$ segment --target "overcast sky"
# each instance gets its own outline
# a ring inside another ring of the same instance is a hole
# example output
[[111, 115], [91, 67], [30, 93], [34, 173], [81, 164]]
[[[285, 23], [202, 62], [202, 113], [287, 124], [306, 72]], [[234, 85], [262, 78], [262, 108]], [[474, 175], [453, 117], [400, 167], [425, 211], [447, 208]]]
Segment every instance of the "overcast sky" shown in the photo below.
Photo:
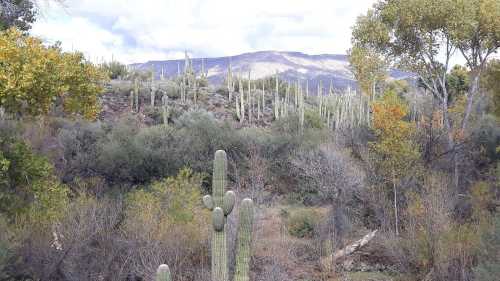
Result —
[[265, 50], [299, 51], [310, 54], [320, 54], [325, 53], [344, 54], [350, 45], [350, 33], [357, 16], [365, 12], [375, 1], [371, 0], [169, 0], [65, 0], [65, 6], [41, 4], [42, 16], [33, 26], [32, 34], [41, 37], [49, 43], [61, 41], [64, 49], [69, 50], [74, 49], [82, 51], [94, 60], [98, 57], [104, 57], [109, 61], [112, 55], [119, 60], [127, 63], [182, 58], [185, 49], [194, 57], [208, 57], [234, 55], [246, 52]]

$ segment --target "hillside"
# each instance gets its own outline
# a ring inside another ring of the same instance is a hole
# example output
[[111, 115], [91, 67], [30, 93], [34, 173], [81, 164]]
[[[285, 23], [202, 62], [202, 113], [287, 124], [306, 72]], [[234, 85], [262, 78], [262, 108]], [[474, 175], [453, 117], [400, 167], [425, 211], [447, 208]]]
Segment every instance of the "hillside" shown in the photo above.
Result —
[[[356, 82], [352, 73], [349, 67], [349, 63], [346, 55], [330, 54], [310, 55], [298, 52], [260, 51], [261, 52], [246, 53], [228, 57], [204, 58], [196, 58], [192, 59], [193, 68], [198, 74], [202, 69], [202, 64], [210, 83], [214, 84], [218, 84], [222, 83], [227, 75], [227, 71], [230, 63], [235, 74], [247, 77], [250, 70], [252, 80], [267, 77], [273, 75], [277, 72], [283, 80], [309, 80], [309, 85], [310, 89], [316, 89], [318, 82], [322, 81], [323, 85], [327, 85], [332, 81], [334, 88], [343, 89], [350, 87], [356, 87]], [[182, 73], [184, 66], [184, 60], [167, 60], [165, 61], [150, 61], [143, 63], [132, 64], [130, 67], [141, 70], [149, 70], [154, 69], [156, 75], [159, 79], [163, 68], [164, 76], [169, 77], [176, 76], [178, 72], [178, 68]], [[397, 70], [392, 70], [390, 74], [392, 78], [399, 79], [404, 79], [410, 77], [410, 74]]]

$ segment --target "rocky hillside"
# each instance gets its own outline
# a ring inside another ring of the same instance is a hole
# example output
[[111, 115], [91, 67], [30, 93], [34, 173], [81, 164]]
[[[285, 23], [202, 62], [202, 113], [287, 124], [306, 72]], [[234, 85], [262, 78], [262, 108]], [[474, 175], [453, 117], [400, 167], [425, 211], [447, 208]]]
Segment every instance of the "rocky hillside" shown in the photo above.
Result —
[[[207, 58], [196, 58], [192, 59], [193, 68], [196, 72], [200, 72], [203, 68], [210, 82], [214, 84], [221, 83], [227, 75], [227, 71], [230, 63], [235, 74], [247, 77], [249, 70], [253, 79], [257, 79], [273, 75], [278, 72], [281, 77], [286, 80], [294, 80], [298, 79], [309, 80], [309, 86], [311, 90], [316, 89], [316, 86], [321, 80], [325, 86], [332, 81], [335, 88], [340, 89], [344, 89], [348, 87], [355, 87], [356, 85], [353, 75], [349, 68], [349, 64], [346, 55], [323, 54], [319, 55], [310, 55], [298, 52], [260, 51], [261, 52], [247, 53], [229, 57]], [[161, 76], [162, 68], [165, 76], [169, 77], [177, 75], [178, 70], [183, 71], [184, 67], [184, 60], [169, 60], [165, 61], [150, 61], [143, 63], [132, 64], [131, 67], [142, 70], [149, 70], [154, 69], [157, 77]], [[398, 79], [404, 79], [410, 77], [410, 74], [396, 70], [391, 70], [391, 77]]]

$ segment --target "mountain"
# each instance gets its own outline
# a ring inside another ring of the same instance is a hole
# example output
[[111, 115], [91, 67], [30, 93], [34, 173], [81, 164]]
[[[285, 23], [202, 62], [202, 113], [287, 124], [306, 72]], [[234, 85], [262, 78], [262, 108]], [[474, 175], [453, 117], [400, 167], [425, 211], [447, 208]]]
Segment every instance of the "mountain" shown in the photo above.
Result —
[[[349, 68], [349, 63], [346, 55], [323, 54], [319, 55], [310, 55], [298, 52], [262, 51], [249, 53], [228, 57], [206, 58], [197, 58], [191, 59], [194, 70], [198, 73], [201, 71], [203, 61], [206, 73], [208, 78], [211, 83], [218, 84], [222, 83], [227, 75], [228, 67], [230, 61], [234, 75], [240, 75], [246, 79], [248, 76], [248, 71], [250, 71], [252, 80], [267, 77], [273, 75], [278, 72], [281, 79], [291, 81], [295, 81], [300, 78], [302, 81], [309, 80], [310, 90], [315, 89], [320, 80], [325, 87], [328, 87], [331, 80], [335, 89], [344, 89], [348, 87], [356, 87], [356, 83], [353, 75]], [[177, 75], [179, 68], [181, 72], [184, 67], [184, 60], [168, 60], [164, 61], [150, 61], [143, 63], [132, 64], [130, 67], [141, 70], [150, 70], [154, 67], [156, 77], [159, 77], [163, 67], [165, 77], [171, 77]], [[395, 79], [404, 79], [410, 77], [410, 74], [396, 70], [392, 70], [390, 76]]]

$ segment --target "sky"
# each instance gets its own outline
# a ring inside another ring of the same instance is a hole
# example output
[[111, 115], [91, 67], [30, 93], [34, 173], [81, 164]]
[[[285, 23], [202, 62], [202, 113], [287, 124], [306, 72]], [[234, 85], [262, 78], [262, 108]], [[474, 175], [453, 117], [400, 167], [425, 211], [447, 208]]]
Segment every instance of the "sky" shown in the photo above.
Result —
[[92, 60], [103, 59], [107, 61], [113, 59], [126, 63], [183, 58], [185, 49], [193, 57], [212, 57], [236, 55], [241, 53], [267, 50], [288, 51], [297, 51], [309, 54], [345, 54], [350, 45], [351, 29], [359, 15], [365, 13], [376, 0], [176, 0], [64, 0], [64, 6], [40, 0], [41, 15], [33, 26], [31, 34], [40, 37], [48, 43], [61, 42], [64, 50], [79, 50]]

